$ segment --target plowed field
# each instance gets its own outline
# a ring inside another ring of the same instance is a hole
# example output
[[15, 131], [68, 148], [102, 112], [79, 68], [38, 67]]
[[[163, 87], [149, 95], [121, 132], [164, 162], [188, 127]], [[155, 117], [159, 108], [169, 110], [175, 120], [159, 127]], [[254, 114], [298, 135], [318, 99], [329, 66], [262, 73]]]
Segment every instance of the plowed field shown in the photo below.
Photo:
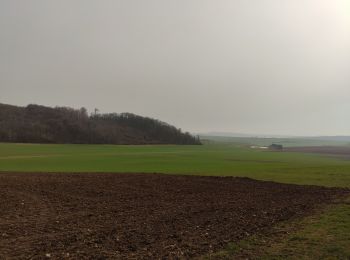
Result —
[[158, 174], [50, 173], [0, 173], [0, 258], [26, 258], [39, 259], [47, 257], [60, 259], [65, 258], [119, 259], [132, 258], [142, 259], [177, 258], [189, 258], [220, 250], [230, 242], [234, 242], [253, 234], [266, 231], [278, 222], [306, 214], [319, 205], [325, 203], [329, 203], [340, 196], [348, 194], [348, 190], [326, 188], [314, 186], [302, 186], [258, 181], [246, 178], [222, 177], [175, 176]]

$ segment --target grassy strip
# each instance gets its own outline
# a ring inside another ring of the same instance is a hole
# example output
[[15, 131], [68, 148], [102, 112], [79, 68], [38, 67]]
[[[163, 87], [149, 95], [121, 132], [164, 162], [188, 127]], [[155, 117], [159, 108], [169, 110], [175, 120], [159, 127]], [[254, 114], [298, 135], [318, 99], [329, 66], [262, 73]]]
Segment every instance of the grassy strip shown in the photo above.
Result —
[[210, 256], [204, 257], [204, 259], [350, 259], [350, 197], [339, 204], [331, 205], [314, 215], [307, 217], [300, 221], [296, 220], [278, 226], [271, 230], [270, 234], [265, 236], [253, 236], [234, 244], [230, 244], [226, 249]]

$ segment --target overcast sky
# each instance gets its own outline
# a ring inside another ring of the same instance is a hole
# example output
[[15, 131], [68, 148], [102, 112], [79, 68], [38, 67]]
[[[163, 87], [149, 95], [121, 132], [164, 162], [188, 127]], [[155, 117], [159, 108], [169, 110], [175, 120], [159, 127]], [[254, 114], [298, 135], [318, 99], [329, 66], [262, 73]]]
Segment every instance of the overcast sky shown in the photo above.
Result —
[[0, 102], [17, 105], [25, 105], [32, 103], [55, 106], [87, 107], [90, 111], [96, 107], [102, 112], [130, 112], [157, 118], [193, 132], [223, 131], [227, 132], [294, 135], [350, 135], [350, 0], [344, 0], [51, 0], [0, 0]]

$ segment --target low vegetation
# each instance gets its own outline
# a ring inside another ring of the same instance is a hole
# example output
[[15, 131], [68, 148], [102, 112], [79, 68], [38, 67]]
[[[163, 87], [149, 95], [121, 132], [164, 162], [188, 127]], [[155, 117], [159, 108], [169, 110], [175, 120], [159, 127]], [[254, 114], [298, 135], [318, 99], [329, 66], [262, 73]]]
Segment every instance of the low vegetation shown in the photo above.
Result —
[[337, 204], [330, 205], [301, 220], [297, 219], [292, 221], [288, 221], [274, 227], [271, 231], [269, 235], [255, 235], [235, 243], [230, 243], [225, 250], [220, 251], [212, 255], [204, 257], [204, 259], [266, 259], [274, 259], [278, 260], [287, 259], [350, 259], [350, 197], [348, 199]]
[[183, 174], [230, 176], [240, 176], [263, 180], [268, 180], [286, 183], [305, 184], [340, 187], [350, 187], [350, 161], [333, 157], [292, 152], [269, 151], [245, 148], [234, 145], [202, 145], [198, 146], [158, 145], [117, 146], [111, 145], [72, 145], [50, 144], [43, 145], [35, 144], [10, 144], [2, 143], [0, 147], [0, 171], [63, 172], [131, 172]]

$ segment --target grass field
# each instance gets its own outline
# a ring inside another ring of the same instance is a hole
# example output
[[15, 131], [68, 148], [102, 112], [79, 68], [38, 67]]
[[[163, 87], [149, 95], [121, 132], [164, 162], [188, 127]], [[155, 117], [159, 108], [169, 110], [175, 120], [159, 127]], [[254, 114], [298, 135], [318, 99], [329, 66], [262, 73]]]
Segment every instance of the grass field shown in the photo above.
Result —
[[244, 176], [262, 180], [270, 180], [287, 183], [320, 185], [329, 186], [350, 187], [350, 161], [320, 155], [295, 153], [262, 151], [244, 148], [231, 144], [215, 144], [199, 146], [174, 146], [170, 145], [156, 146], [124, 146], [102, 145], [49, 145], [27, 144], [0, 144], [0, 171], [86, 172], [152, 172], [178, 174], [216, 175], [227, 176]]
[[[123, 146], [101, 145], [49, 145], [27, 144], [0, 144], [0, 171], [85, 172], [153, 172], [177, 174], [211, 175], [228, 176], [243, 176], [263, 180], [269, 180], [286, 183], [305, 184], [341, 187], [350, 187], [350, 161], [339, 158], [310, 154], [283, 152], [272, 152], [245, 148], [233, 143], [214, 143], [201, 146], [175, 146], [171, 145], [155, 146]], [[322, 258], [333, 259], [350, 259], [350, 238], [349, 234], [350, 226], [350, 206], [348, 202], [333, 206], [327, 211], [302, 222], [299, 229], [290, 233], [284, 240], [271, 242], [263, 252], [267, 259], [316, 259]], [[233, 250], [228, 250], [222, 254], [230, 259], [240, 247], [248, 247], [252, 251], [256, 250], [254, 244], [248, 242], [244, 245], [235, 245]]]

